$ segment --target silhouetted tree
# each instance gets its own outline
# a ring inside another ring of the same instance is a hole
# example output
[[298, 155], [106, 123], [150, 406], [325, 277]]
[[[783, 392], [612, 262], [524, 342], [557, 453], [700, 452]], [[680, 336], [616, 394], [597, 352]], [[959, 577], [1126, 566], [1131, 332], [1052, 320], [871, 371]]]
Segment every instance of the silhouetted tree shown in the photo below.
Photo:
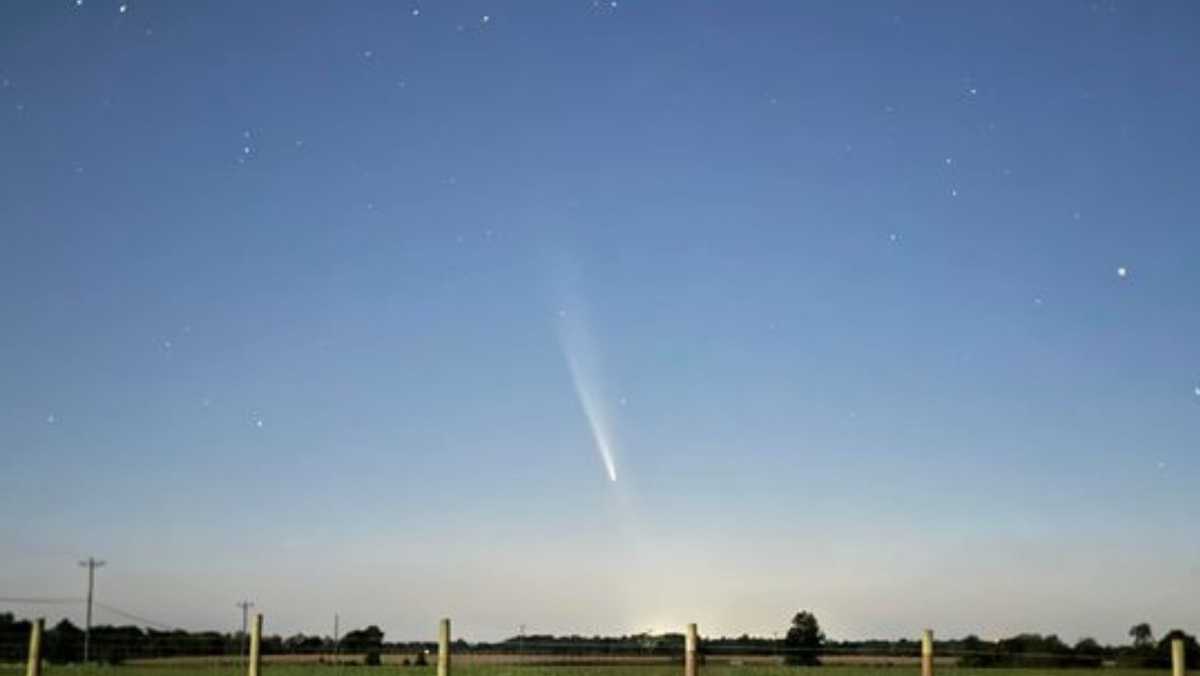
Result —
[[825, 636], [821, 630], [817, 619], [814, 614], [808, 611], [800, 611], [793, 618], [784, 641], [785, 651], [785, 663], [792, 665], [820, 665], [819, 651], [825, 640]]
[[346, 652], [365, 652], [371, 650], [379, 650], [383, 642], [384, 633], [377, 625], [371, 625], [363, 629], [350, 631], [345, 634], [341, 640], [341, 649]]
[[1143, 622], [1133, 625], [1129, 630], [1128, 635], [1133, 638], [1133, 646], [1136, 648], [1148, 647], [1153, 644], [1153, 635], [1150, 623]]
[[17, 621], [12, 613], [0, 613], [0, 662], [18, 662], [24, 658], [32, 623], [26, 620]]
[[304, 653], [315, 653], [326, 648], [326, 640], [322, 637], [313, 635], [311, 636], [300, 633], [284, 639], [283, 645], [284, 649], [289, 652]]
[[63, 619], [51, 629], [47, 631], [44, 640], [43, 654], [48, 661], [55, 663], [62, 663], [75, 662], [82, 659], [82, 650], [84, 639], [84, 632], [67, 620]]
[[341, 649], [345, 652], [361, 652], [365, 654], [364, 663], [369, 666], [377, 666], [381, 664], [381, 652], [383, 641], [384, 633], [377, 625], [370, 625], [364, 629], [351, 631], [344, 636], [341, 641]]
[[1078, 640], [1073, 649], [1076, 654], [1081, 655], [1101, 655], [1103, 652], [1103, 648], [1095, 639], [1088, 637]]
[[1195, 636], [1190, 635], [1179, 629], [1172, 629], [1166, 633], [1159, 642], [1155, 651], [1157, 660], [1156, 666], [1169, 667], [1171, 658], [1171, 642], [1177, 638], [1182, 639], [1184, 643], [1185, 665], [1186, 669], [1195, 669], [1200, 668], [1200, 647]]
[[960, 648], [964, 654], [959, 658], [958, 666], [971, 668], [995, 666], [1002, 661], [995, 644], [984, 641], [974, 634], [970, 634], [961, 640]]

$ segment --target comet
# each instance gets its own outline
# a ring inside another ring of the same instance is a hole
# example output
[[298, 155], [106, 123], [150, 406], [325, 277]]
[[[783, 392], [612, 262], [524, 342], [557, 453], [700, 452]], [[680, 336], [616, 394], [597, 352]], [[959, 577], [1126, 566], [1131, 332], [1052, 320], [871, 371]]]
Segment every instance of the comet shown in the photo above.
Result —
[[602, 394], [597, 363], [597, 355], [586, 324], [576, 311], [569, 314], [566, 310], [558, 312], [561, 321], [560, 332], [560, 343], [578, 401], [588, 423], [595, 447], [600, 457], [609, 480], [617, 482], [617, 473], [614, 455], [612, 425]]

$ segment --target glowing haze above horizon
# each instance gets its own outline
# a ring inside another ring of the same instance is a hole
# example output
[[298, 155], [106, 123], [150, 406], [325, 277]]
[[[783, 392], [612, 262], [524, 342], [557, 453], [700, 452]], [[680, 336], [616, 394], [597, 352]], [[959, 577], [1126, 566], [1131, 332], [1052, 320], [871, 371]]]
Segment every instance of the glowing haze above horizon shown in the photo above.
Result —
[[[1121, 642], [1133, 622], [1200, 630], [1200, 542], [1195, 538], [1200, 422], [1200, 134], [1200, 6], [1185, 2], [539, 2], [181, 3], [17, 0], [0, 7], [0, 596], [82, 597], [81, 557], [102, 557], [97, 599], [146, 618], [191, 628], [235, 628], [239, 598], [255, 600], [271, 632], [330, 633], [335, 611], [345, 627], [379, 624], [391, 639], [430, 637], [443, 615], [468, 639], [494, 639], [518, 632], [595, 634], [675, 630], [694, 620], [706, 635], [780, 632], [797, 609], [813, 609], [831, 637], [1005, 635], [1025, 630]], [[81, 606], [4, 604], [1, 611], [82, 619]], [[98, 609], [96, 622], [125, 621]]]

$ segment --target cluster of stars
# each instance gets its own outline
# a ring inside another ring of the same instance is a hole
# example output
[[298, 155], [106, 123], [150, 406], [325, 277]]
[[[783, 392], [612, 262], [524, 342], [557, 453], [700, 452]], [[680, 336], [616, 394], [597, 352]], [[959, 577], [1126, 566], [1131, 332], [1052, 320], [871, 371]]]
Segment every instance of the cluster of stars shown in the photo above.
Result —
[[[242, 132], [242, 142], [237, 162], [243, 164], [256, 156], [252, 130], [247, 129]], [[614, 10], [619, 6], [618, 0], [593, 0], [593, 7]], [[249, 418], [252, 428], [263, 429], [265, 422], [260, 412], [252, 411]], [[1115, 270], [1117, 277], [1122, 280], [1130, 279], [1130, 270], [1126, 265], [1119, 265]], [[482, 14], [477, 22], [482, 26], [492, 25], [493, 17], [489, 14]], [[965, 87], [965, 97], [977, 97], [980, 91], [975, 85]], [[957, 162], [953, 156], [947, 155], [943, 157], [944, 167], [954, 168]], [[53, 412], [45, 416], [45, 424], [52, 425], [58, 424], [58, 418]], [[901, 233], [892, 232], [887, 235], [890, 242], [897, 245], [901, 240]], [[120, 15], [128, 14], [130, 7], [129, 3], [120, 3], [116, 10]], [[161, 341], [162, 348], [167, 351], [174, 350], [174, 342], [168, 338]], [[360, 52], [364, 60], [372, 60], [376, 54], [373, 50], [367, 49]], [[959, 198], [959, 187], [953, 184], [949, 189], [949, 197]], [[413, 18], [421, 16], [421, 8], [413, 6], [409, 13]], [[450, 176], [444, 180], [448, 186], [457, 185], [457, 177]], [[890, 104], [883, 107], [886, 114], [894, 114], [897, 109]], [[1032, 298], [1033, 305], [1042, 306], [1044, 302], [1042, 296]], [[0, 88], [9, 88], [11, 84], [6, 77], [0, 80]], [[1071, 213], [1073, 221], [1081, 221], [1081, 212], [1076, 210]], [[211, 400], [206, 396], [200, 403], [205, 409], [211, 406]], [[1191, 392], [1200, 399], [1200, 384], [1196, 384]], [[624, 408], [628, 402], [626, 397], [620, 396], [617, 403]], [[568, 315], [566, 309], [559, 309], [556, 314], [561, 319]], [[767, 96], [768, 102], [773, 105], [778, 103], [776, 96]], [[85, 0], [73, 0], [74, 7], [82, 7]], [[295, 140], [295, 148], [302, 148], [304, 140]], [[464, 236], [460, 234], [454, 239], [461, 245], [464, 241]], [[373, 202], [367, 202], [366, 210], [373, 210], [375, 206]], [[487, 238], [493, 237], [493, 231], [489, 229], [483, 234]], [[404, 80], [399, 80], [396, 85], [403, 89], [406, 85]], [[844, 147], [847, 154], [854, 149], [848, 144]], [[75, 173], [82, 173], [82, 166], [76, 166]], [[24, 104], [17, 104], [17, 110], [24, 110]], [[1012, 170], [1004, 169], [1004, 175], [1010, 175]], [[457, 30], [462, 31], [464, 26], [459, 25]], [[1164, 463], [1159, 462], [1159, 468], [1164, 467]], [[184, 333], [191, 331], [189, 326]], [[894, 17], [898, 23], [900, 17]]]
[[[240, 141], [238, 141], [241, 145], [236, 157], [236, 164], [243, 165], [258, 156], [258, 145], [253, 141], [255, 134], [249, 128], [242, 132]], [[306, 144], [305, 139], [296, 139], [292, 142], [292, 146], [297, 150], [303, 149]]]
[[243, 131], [242, 135], [243, 139], [243, 143], [241, 155], [238, 158], [238, 163], [243, 164], [254, 155], [254, 147], [251, 145], [252, 133], [249, 129]]
[[[491, 240], [496, 236], [496, 232], [491, 228], [485, 228], [482, 233], [482, 238], [485, 240]], [[466, 243], [468, 236], [458, 232], [454, 237], [455, 243], [459, 245]]]

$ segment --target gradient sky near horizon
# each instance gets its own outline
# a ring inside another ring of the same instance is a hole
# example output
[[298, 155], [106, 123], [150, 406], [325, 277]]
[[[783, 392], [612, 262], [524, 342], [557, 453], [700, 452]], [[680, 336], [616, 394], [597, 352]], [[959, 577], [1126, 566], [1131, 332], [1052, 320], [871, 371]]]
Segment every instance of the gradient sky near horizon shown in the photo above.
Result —
[[[440, 2], [167, 3], [144, 0], [12, 0], [0, 14], [0, 596], [82, 596], [81, 557], [102, 557], [97, 599], [168, 625], [227, 629], [240, 625], [237, 599], [254, 599], [272, 632], [330, 632], [335, 611], [345, 627], [379, 623], [391, 639], [431, 637], [442, 615], [469, 639], [516, 634], [666, 631], [695, 620], [706, 635], [780, 632], [796, 609], [813, 609], [831, 637], [1006, 635], [1025, 629], [1120, 642], [1133, 622], [1200, 631], [1200, 543], [1195, 536], [1200, 475], [1200, 5], [1187, 2]], [[81, 618], [80, 607], [0, 604], [1, 611]], [[611, 447], [614, 483], [596, 446]]]

